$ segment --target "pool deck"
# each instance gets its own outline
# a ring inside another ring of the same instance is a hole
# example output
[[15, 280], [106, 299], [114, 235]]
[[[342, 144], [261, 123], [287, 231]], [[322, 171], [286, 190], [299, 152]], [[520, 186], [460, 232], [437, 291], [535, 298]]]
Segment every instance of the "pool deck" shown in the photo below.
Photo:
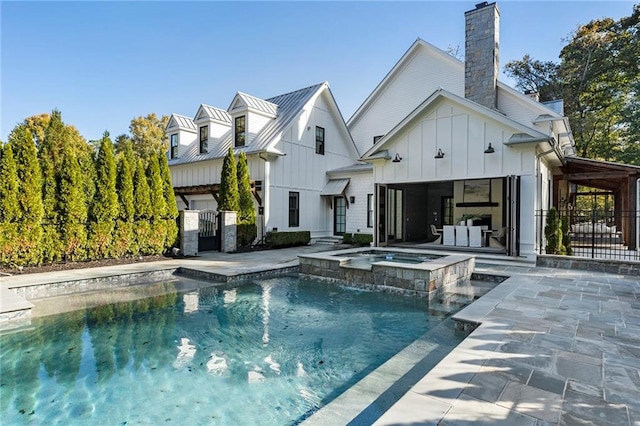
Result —
[[[478, 259], [475, 271], [511, 277], [453, 317], [458, 320], [481, 324], [466, 339], [425, 375], [416, 376], [413, 369], [400, 378], [414, 385], [387, 410], [366, 419], [357, 415], [341, 422], [323, 409], [304, 423], [327, 424], [430, 425], [498, 424], [511, 425], [640, 425], [640, 279], [634, 277], [587, 271], [542, 268], [515, 262]], [[208, 253], [200, 257], [100, 268], [0, 277], [0, 313], [28, 303], [10, 289], [15, 287], [184, 267], [230, 276], [298, 265], [297, 254], [337, 249], [330, 245], [313, 245], [299, 248], [236, 254]], [[377, 395], [371, 395], [367, 413], [375, 413]]]

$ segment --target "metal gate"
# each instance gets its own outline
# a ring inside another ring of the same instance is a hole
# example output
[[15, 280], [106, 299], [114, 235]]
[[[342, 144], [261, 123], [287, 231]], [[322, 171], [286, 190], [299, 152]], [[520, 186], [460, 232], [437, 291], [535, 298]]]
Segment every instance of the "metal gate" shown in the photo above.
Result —
[[211, 210], [202, 210], [199, 214], [198, 252], [219, 250], [220, 245], [219, 242], [220, 236], [219, 227], [218, 212]]

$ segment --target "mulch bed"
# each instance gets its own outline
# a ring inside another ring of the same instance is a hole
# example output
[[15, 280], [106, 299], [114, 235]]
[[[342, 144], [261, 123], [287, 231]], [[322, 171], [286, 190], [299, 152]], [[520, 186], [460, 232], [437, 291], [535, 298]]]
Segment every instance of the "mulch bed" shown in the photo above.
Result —
[[169, 257], [158, 255], [153, 255], [151, 256], [132, 257], [115, 259], [107, 259], [79, 262], [64, 262], [49, 264], [38, 266], [24, 266], [21, 271], [17, 268], [12, 268], [0, 267], [0, 275], [12, 275], [59, 271], [77, 269], [92, 268], [108, 266], [122, 265], [143, 262], [150, 262], [170, 259]]

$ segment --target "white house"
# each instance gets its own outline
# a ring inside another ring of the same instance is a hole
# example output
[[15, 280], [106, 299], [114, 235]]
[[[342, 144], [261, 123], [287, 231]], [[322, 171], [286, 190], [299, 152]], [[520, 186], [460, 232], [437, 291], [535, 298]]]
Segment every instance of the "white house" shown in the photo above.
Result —
[[[375, 193], [374, 227], [370, 229], [378, 246], [398, 242], [436, 240], [431, 225], [439, 234], [445, 225], [455, 225], [464, 214], [477, 216], [476, 223], [494, 231], [492, 235], [487, 230], [483, 239], [493, 250], [529, 257], [536, 255], [536, 233], [542, 228], [536, 223], [535, 210], [550, 208], [553, 170], [563, 164], [564, 153], [572, 150], [573, 142], [570, 128], [557, 103], [544, 105], [528, 95], [520, 93], [498, 81], [499, 27], [499, 11], [496, 5], [484, 2], [465, 14], [466, 26], [465, 63], [419, 39], [415, 42], [361, 105], [347, 123], [362, 160], [371, 166], [371, 184], [356, 199]], [[347, 229], [351, 219], [348, 212]]]
[[193, 119], [176, 114], [172, 115], [166, 129], [170, 142], [169, 163], [175, 192], [181, 209], [215, 210], [223, 160], [231, 146], [236, 154], [244, 151], [247, 156], [258, 215], [259, 233], [271, 230], [310, 230], [313, 238], [345, 233], [345, 213], [349, 206], [348, 195], [349, 178], [331, 180], [326, 171], [350, 165], [359, 156], [327, 82], [312, 86], [264, 100], [238, 92], [226, 110], [205, 105], [200, 106]]
[[193, 119], [173, 114], [166, 130], [171, 142], [170, 161], [173, 183], [185, 209], [213, 209], [223, 158], [229, 146], [247, 152], [252, 178], [256, 183], [256, 203], [263, 215], [263, 230], [310, 230], [313, 237], [340, 235], [346, 232], [373, 234], [374, 244], [443, 242], [442, 232], [468, 214], [476, 218], [474, 224], [485, 228], [479, 249], [533, 258], [538, 251], [539, 234], [543, 228], [534, 212], [548, 209], [566, 187], [554, 183], [554, 176], [565, 163], [565, 154], [573, 154], [573, 140], [568, 121], [562, 114], [562, 102], [539, 103], [534, 95], [522, 94], [499, 81], [499, 11], [496, 5], [483, 2], [465, 14], [466, 41], [464, 62], [422, 40], [417, 39], [345, 124], [327, 83], [264, 100], [238, 93], [227, 110], [201, 105]]

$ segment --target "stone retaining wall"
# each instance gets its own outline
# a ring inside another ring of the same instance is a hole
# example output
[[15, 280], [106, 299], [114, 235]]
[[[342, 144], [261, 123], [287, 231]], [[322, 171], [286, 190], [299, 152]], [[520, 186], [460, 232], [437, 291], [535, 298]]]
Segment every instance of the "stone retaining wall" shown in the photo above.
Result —
[[445, 293], [467, 294], [470, 290], [469, 282], [475, 266], [475, 260], [472, 256], [452, 255], [417, 264], [408, 264], [384, 261], [374, 263], [369, 267], [363, 267], [351, 266], [348, 259], [338, 257], [331, 259], [324, 255], [316, 255], [300, 256], [300, 277], [318, 279], [346, 286], [406, 295], [428, 299], [430, 301], [439, 298]]
[[634, 276], [640, 276], [640, 262], [624, 260], [600, 259], [582, 258], [571, 256], [544, 255], [537, 256], [536, 266], [563, 269], [585, 270], [587, 271], [602, 272], [621, 275]]

